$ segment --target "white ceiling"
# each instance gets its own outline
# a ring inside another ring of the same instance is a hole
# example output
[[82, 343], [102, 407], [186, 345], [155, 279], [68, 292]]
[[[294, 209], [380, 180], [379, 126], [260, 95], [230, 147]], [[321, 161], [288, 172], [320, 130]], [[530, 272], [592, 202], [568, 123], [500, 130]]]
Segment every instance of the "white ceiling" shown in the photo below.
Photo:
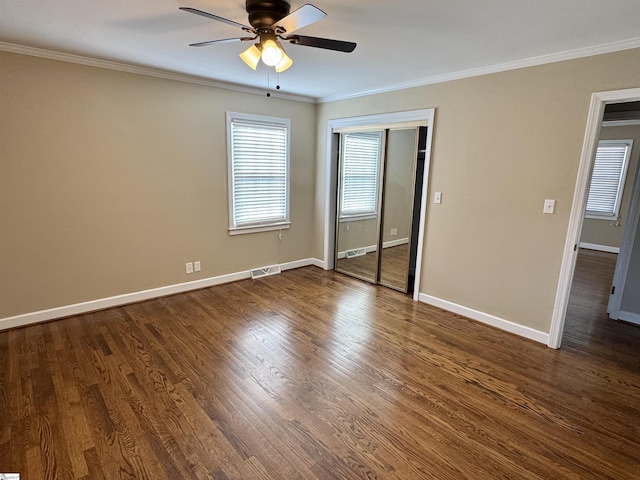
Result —
[[[279, 76], [282, 92], [324, 100], [343, 98], [359, 94], [427, 83], [544, 62], [636, 47], [640, 47], [640, 0], [395, 0], [310, 0], [328, 14], [326, 18], [295, 33], [357, 42], [357, 50], [349, 54], [293, 45], [284, 45], [295, 65]], [[189, 43], [240, 36], [245, 33], [229, 25], [177, 10], [182, 6], [194, 7], [244, 24], [248, 24], [243, 0], [0, 0], [0, 49], [11, 50], [17, 45], [173, 72], [266, 90], [268, 79], [266, 67], [251, 71], [237, 55], [248, 46], [245, 42], [196, 48], [188, 47]], [[304, 1], [291, 0], [292, 11], [302, 5]], [[271, 86], [276, 85], [276, 74], [271, 72]]]

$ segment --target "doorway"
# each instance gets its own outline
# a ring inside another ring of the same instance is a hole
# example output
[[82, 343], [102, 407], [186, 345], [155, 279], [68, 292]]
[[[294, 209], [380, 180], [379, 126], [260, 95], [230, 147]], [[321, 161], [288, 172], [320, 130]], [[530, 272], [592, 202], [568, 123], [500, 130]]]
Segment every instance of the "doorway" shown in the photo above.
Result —
[[[420, 288], [420, 277], [423, 251], [430, 158], [435, 109], [426, 109], [330, 120], [327, 125], [327, 159], [325, 201], [325, 212], [324, 265], [325, 269], [335, 269], [338, 258], [336, 246], [338, 219], [337, 209], [339, 166], [338, 161], [340, 145], [340, 132], [350, 131], [378, 131], [426, 127], [422, 167], [419, 180], [414, 183], [420, 190], [419, 205], [413, 207], [414, 215], [411, 222], [411, 240], [409, 246], [414, 245], [414, 251], [410, 251], [409, 256], [415, 266], [414, 270], [409, 269], [409, 273], [413, 278], [413, 299], [417, 301]], [[419, 195], [414, 195], [414, 199]], [[400, 231], [398, 226], [398, 235]]]
[[626, 326], [612, 320], [618, 319], [625, 320], [627, 311], [620, 308], [622, 296], [615, 296], [616, 290], [625, 291], [622, 280], [614, 281], [616, 266], [628, 265], [628, 261], [619, 255], [623, 240], [623, 232], [627, 236], [633, 233], [634, 220], [639, 214], [630, 209], [633, 198], [637, 197], [637, 191], [634, 186], [640, 152], [640, 101], [606, 105], [595, 158], [584, 220], [582, 228], [563, 335], [563, 343], [569, 348], [578, 348], [588, 345], [608, 345], [612, 348], [603, 348], [601, 354], [605, 355], [607, 350], [622, 349], [635, 334]]
[[[640, 88], [619, 91], [594, 93], [592, 97], [584, 140], [569, 224], [565, 245], [552, 320], [548, 346], [552, 348], [559, 348], [561, 344], [573, 281], [586, 208], [594, 161], [600, 135], [601, 126], [607, 105], [614, 105], [640, 101]], [[637, 220], [631, 213], [630, 221], [637, 224]]]

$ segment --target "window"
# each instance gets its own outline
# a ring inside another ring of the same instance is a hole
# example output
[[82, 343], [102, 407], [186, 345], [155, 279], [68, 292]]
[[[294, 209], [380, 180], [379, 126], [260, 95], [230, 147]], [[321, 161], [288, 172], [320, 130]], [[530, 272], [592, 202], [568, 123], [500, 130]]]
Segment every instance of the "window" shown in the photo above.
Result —
[[601, 140], [598, 145], [595, 158], [587, 203], [586, 214], [588, 218], [615, 219], [618, 217], [632, 145], [632, 140]]
[[367, 217], [373, 217], [377, 214], [378, 204], [378, 185], [382, 138], [381, 132], [372, 133], [342, 133], [342, 152], [340, 194], [340, 218], [349, 219]]
[[227, 132], [229, 183], [230, 234], [250, 233], [285, 228], [289, 228], [289, 143], [290, 121], [285, 119], [258, 116], [227, 112]]

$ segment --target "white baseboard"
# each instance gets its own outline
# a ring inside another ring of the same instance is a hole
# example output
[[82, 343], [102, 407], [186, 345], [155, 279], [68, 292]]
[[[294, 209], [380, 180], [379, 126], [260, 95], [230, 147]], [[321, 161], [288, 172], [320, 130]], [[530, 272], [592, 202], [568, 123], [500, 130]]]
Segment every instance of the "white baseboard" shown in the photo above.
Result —
[[[250, 270], [228, 274], [146, 290], [119, 295], [55, 308], [28, 313], [0, 319], [0, 330], [3, 330], [80, 314], [128, 304], [165, 296], [214, 286], [250, 278]], [[310, 258], [281, 264], [280, 265], [282, 271], [313, 265], [324, 268], [324, 262], [314, 258]]]
[[[383, 243], [383, 249], [401, 245], [409, 243], [409, 238], [403, 238], [386, 242]], [[376, 245], [372, 245], [364, 247], [366, 253], [374, 252], [378, 249]], [[338, 253], [337, 259], [342, 259], [346, 257], [346, 251], [343, 251]], [[354, 248], [349, 250], [355, 250]]]
[[406, 244], [410, 243], [408, 238], [401, 238], [399, 239], [388, 241], [383, 243], [383, 249], [389, 248]]
[[327, 263], [323, 260], [313, 258], [311, 259], [310, 259], [312, 263], [310, 264], [325, 270], [330, 270]]
[[549, 339], [549, 334], [531, 328], [476, 310], [425, 294], [419, 293], [419, 301], [463, 316], [517, 335], [527, 338], [546, 345]]
[[[361, 248], [364, 248], [365, 252], [365, 253], [369, 253], [373, 252], [377, 250], [377, 246], [375, 245], [371, 245], [369, 246], [361, 247], [357, 247], [353, 249], [349, 249], [349, 251], [354, 250]], [[342, 259], [346, 257], [346, 251], [343, 251], [338, 253], [337, 259]]]
[[619, 311], [618, 314], [618, 320], [623, 320], [623, 321], [640, 325], [640, 314], [624, 311]]
[[323, 269], [324, 262], [314, 258], [306, 258], [308, 259], [303, 259], [282, 264], [279, 265], [282, 271], [290, 270], [293, 269], [300, 268], [312, 265], [317, 266]]
[[610, 253], [619, 253], [620, 249], [619, 247], [614, 247], [605, 245], [593, 244], [592, 243], [580, 242], [579, 247], [586, 249], [600, 251]]

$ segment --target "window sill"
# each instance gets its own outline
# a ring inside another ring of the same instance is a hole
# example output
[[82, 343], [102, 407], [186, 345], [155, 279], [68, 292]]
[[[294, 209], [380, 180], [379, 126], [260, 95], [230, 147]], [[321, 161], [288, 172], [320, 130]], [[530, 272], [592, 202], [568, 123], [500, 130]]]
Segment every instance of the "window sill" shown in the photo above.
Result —
[[373, 219], [377, 219], [377, 215], [375, 214], [369, 214], [365, 215], [358, 215], [342, 217], [339, 218], [339, 222], [341, 223], [355, 221], [369, 220]]
[[585, 216], [586, 219], [602, 220], [609, 221], [617, 221], [619, 217], [615, 215], [600, 214], [586, 213]]
[[269, 231], [289, 229], [292, 222], [280, 222], [282, 223], [263, 225], [255, 225], [240, 227], [229, 227], [229, 235], [235, 235], [255, 233], [265, 232]]

